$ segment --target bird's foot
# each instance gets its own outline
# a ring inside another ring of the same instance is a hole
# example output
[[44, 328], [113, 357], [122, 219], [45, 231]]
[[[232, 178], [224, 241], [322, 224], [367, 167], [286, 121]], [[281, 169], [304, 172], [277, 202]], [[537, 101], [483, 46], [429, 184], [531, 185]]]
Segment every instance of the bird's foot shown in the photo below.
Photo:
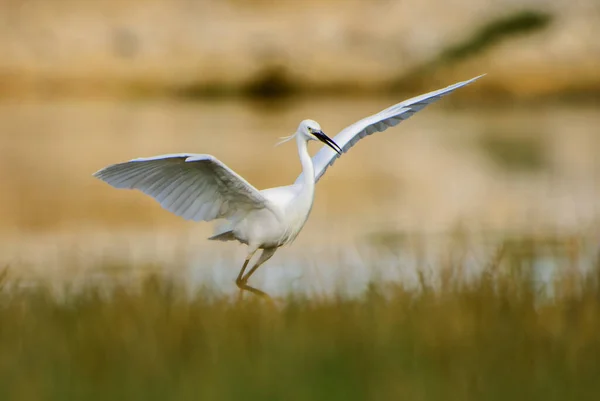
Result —
[[241, 298], [243, 291], [248, 291], [272, 303], [273, 301], [272, 299], [267, 293], [249, 285], [248, 285], [246, 281], [242, 279], [238, 279], [237, 281], [236, 279], [236, 284], [240, 290], [240, 295], [238, 299], [242, 299]]

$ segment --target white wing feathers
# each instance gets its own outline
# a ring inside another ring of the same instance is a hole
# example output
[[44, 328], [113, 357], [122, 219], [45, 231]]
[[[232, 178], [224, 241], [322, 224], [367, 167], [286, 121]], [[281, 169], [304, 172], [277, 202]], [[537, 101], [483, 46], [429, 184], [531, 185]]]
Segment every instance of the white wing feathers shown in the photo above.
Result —
[[167, 210], [188, 220], [201, 221], [208, 221], [219, 218], [233, 218], [240, 213], [244, 214], [255, 209], [271, 208], [268, 202], [258, 190], [216, 158], [210, 155], [194, 154], [168, 154], [149, 158], [140, 158], [109, 166], [95, 173], [94, 176], [117, 188], [137, 189], [154, 198]]
[[[332, 138], [341, 148], [344, 154], [361, 139], [376, 132], [381, 132], [400, 123], [401, 121], [405, 120], [428, 105], [438, 100], [443, 96], [450, 93], [459, 88], [469, 84], [483, 76], [481, 75], [470, 80], [457, 83], [448, 87], [412, 98], [390, 107], [378, 113], [363, 119], [349, 126]], [[327, 146], [323, 146], [312, 159], [315, 173], [315, 182], [317, 182], [325, 172], [329, 166], [333, 165], [335, 161], [339, 156], [337, 153]], [[297, 178], [296, 183], [302, 182], [302, 174]]]

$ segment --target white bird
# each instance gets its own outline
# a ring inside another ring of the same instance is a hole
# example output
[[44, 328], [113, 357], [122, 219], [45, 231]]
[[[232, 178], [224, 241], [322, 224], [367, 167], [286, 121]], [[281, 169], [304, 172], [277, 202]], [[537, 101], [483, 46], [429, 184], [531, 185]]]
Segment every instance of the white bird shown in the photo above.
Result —
[[[248, 285], [248, 280], [258, 267], [271, 258], [279, 247], [291, 243], [297, 236], [306, 222], [312, 208], [316, 183], [341, 154], [346, 152], [362, 138], [396, 125], [445, 95], [480, 78], [480, 76], [402, 102], [361, 120], [344, 129], [332, 139], [325, 135], [316, 121], [306, 119], [300, 123], [295, 133], [281, 142], [295, 138], [303, 171], [292, 185], [261, 190], [257, 189], [215, 157], [207, 154], [169, 154], [137, 159], [108, 166], [93, 175], [116, 188], [137, 189], [154, 198], [167, 210], [188, 220], [201, 221], [225, 219], [225, 223], [219, 226], [210, 240], [228, 241], [235, 240], [248, 246], [248, 253], [235, 282], [241, 291], [247, 290], [259, 295], [268, 296], [264, 292]], [[318, 140], [326, 145], [311, 159], [306, 145], [312, 140]], [[258, 249], [262, 249], [262, 253], [252, 268], [244, 274], [252, 257]]]

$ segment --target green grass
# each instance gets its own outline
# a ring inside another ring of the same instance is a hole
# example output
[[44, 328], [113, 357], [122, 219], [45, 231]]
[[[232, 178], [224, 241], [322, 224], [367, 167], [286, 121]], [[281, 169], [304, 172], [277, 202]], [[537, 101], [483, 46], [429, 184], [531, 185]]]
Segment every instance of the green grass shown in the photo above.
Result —
[[440, 54], [399, 77], [391, 86], [393, 90], [406, 90], [411, 89], [415, 90], [426, 85], [425, 82], [429, 81], [432, 74], [479, 55], [500, 44], [510, 40], [539, 32], [549, 27], [555, 17], [543, 11], [530, 9], [526, 9], [509, 13], [487, 21], [465, 38], [441, 51]]
[[291, 299], [274, 307], [251, 296], [243, 300], [211, 299], [201, 293], [191, 298], [175, 283], [155, 277], [148, 278], [138, 289], [118, 288], [111, 293], [93, 285], [58, 300], [45, 288], [13, 289], [9, 284], [0, 294], [0, 400], [329, 400], [595, 400], [600, 392], [600, 293], [597, 287], [600, 269], [590, 276], [566, 275], [556, 285], [557, 299], [541, 299], [525, 274], [518, 274], [523, 264], [507, 246], [512, 256], [501, 263], [502, 251], [481, 278], [466, 285], [445, 275], [440, 290], [423, 287], [421, 292], [409, 291], [399, 286], [372, 287], [360, 298]]
[[469, 38], [463, 42], [449, 48], [441, 54], [441, 59], [447, 61], [455, 61], [467, 58], [479, 53], [500, 42], [511, 37], [521, 35], [533, 33], [545, 28], [552, 22], [552, 16], [543, 12], [532, 10], [525, 10], [507, 15], [491, 21], [481, 27]]

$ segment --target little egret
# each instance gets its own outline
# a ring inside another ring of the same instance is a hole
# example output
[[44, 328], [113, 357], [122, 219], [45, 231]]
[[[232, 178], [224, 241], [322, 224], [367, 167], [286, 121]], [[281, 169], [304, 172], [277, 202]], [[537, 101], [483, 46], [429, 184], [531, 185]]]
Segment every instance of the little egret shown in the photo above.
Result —
[[[229, 241], [236, 240], [248, 246], [248, 253], [235, 282], [241, 291], [246, 290], [262, 296], [268, 296], [264, 292], [247, 284], [249, 278], [261, 265], [271, 258], [279, 247], [291, 243], [297, 236], [307, 220], [313, 204], [315, 184], [342, 153], [346, 152], [362, 138], [396, 125], [445, 95], [476, 80], [480, 76], [402, 102], [361, 120], [344, 129], [332, 139], [327, 136], [316, 121], [306, 119], [300, 123], [295, 133], [283, 141], [296, 139], [302, 172], [292, 185], [267, 189], [259, 191], [239, 175], [213, 156], [205, 154], [169, 154], [146, 158], [138, 158], [127, 162], [111, 165], [97, 172], [93, 175], [116, 188], [137, 189], [157, 200], [163, 208], [188, 220], [200, 221], [225, 220], [216, 230], [210, 240]], [[306, 146], [310, 140], [318, 140], [326, 145], [311, 159]], [[262, 253], [251, 269], [245, 274], [246, 269], [255, 252], [260, 249]]]

